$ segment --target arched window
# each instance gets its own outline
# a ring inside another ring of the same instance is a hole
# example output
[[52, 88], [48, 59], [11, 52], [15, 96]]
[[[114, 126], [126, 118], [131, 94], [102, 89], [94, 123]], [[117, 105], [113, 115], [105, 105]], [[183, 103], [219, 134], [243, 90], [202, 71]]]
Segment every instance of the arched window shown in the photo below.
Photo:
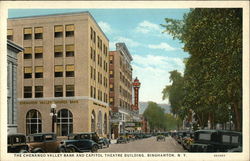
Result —
[[103, 130], [102, 132], [102, 113], [103, 112], [99, 111], [98, 116], [98, 134], [102, 134]]
[[94, 111], [93, 109], [91, 116], [91, 132], [95, 132], [96, 116]]
[[60, 109], [62, 110], [58, 111], [57, 116], [57, 135], [60, 136], [66, 136], [72, 133], [73, 133], [73, 116], [71, 112], [67, 109]]
[[30, 134], [42, 132], [42, 122], [41, 113], [38, 111], [34, 109], [32, 109], [28, 111], [26, 117], [26, 134], [28, 135]]
[[104, 119], [104, 134], [107, 134], [107, 114], [105, 112]]

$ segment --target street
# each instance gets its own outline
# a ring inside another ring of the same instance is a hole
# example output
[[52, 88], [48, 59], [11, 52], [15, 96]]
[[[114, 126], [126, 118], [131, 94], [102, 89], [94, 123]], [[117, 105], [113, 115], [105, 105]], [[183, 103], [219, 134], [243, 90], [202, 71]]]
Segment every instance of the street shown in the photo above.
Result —
[[150, 138], [132, 141], [128, 143], [122, 144], [117, 144], [115, 143], [110, 145], [110, 147], [108, 148], [99, 149], [98, 152], [104, 152], [102, 153], [113, 152], [186, 152], [182, 147], [182, 146], [177, 143], [172, 137], [166, 137], [166, 140], [164, 141], [156, 141], [156, 137], [150, 137]]

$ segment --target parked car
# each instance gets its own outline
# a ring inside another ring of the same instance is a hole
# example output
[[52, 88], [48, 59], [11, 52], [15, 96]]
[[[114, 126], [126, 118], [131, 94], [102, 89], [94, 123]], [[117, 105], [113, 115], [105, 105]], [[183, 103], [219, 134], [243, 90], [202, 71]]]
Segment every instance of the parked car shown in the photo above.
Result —
[[86, 132], [82, 133], [77, 133], [69, 135], [70, 136], [72, 137], [73, 135], [73, 139], [79, 140], [82, 139], [88, 139], [92, 140], [97, 143], [98, 143], [99, 139], [99, 137], [96, 132], [91, 132], [89, 133]]
[[110, 143], [110, 140], [106, 138], [100, 138], [98, 142], [98, 144], [102, 144], [102, 147], [109, 147]]
[[177, 133], [176, 138], [175, 138], [178, 143], [181, 144], [182, 143], [182, 139], [185, 137], [187, 132], [185, 131], [180, 131], [178, 132]]
[[156, 138], [157, 141], [165, 141], [165, 136], [163, 135], [158, 135]]
[[28, 136], [27, 135], [27, 140], [30, 150], [30, 152], [37, 153], [54, 152], [66, 152], [66, 148], [65, 146], [60, 144], [60, 143], [57, 139], [57, 138], [56, 134], [52, 133], [35, 133], [37, 134], [32, 134]]
[[26, 142], [26, 136], [23, 134], [8, 134], [8, 153], [25, 153], [29, 152], [29, 147], [27, 143]]
[[86, 136], [82, 135], [82, 133], [80, 134], [71, 134], [68, 136], [68, 140], [65, 140], [61, 141], [61, 145], [65, 146], [67, 150], [67, 152], [71, 153], [76, 152], [97, 152], [99, 148], [99, 147], [98, 143], [97, 143], [91, 139], [86, 139]]
[[120, 136], [117, 140], [117, 144], [122, 143], [127, 143], [128, 142], [126, 138], [124, 136]]
[[191, 145], [190, 150], [192, 152], [226, 152], [230, 150], [235, 148], [242, 147], [242, 133], [240, 132], [231, 131], [221, 130], [199, 130], [194, 133], [194, 143]]
[[184, 149], [188, 150], [189, 151], [190, 150], [190, 146], [193, 144], [194, 140], [193, 137], [194, 139], [194, 133], [192, 132], [186, 132], [186, 136], [182, 138], [182, 142], [181, 142]]

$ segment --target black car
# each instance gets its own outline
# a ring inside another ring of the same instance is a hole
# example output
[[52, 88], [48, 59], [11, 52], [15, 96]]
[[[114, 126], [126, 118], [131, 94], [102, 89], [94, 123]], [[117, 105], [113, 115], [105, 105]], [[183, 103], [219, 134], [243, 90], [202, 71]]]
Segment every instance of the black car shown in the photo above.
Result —
[[165, 136], [161, 134], [157, 136], [156, 139], [158, 141], [165, 141]]
[[125, 137], [121, 136], [117, 139], [117, 144], [122, 143], [127, 143], [128, 141]]
[[8, 137], [8, 153], [25, 153], [29, 152], [29, 147], [26, 142], [26, 138], [24, 134], [9, 134]]
[[98, 142], [98, 144], [101, 144], [103, 148], [104, 147], [109, 147], [110, 143], [110, 140], [106, 138], [100, 138]]
[[186, 136], [182, 138], [181, 145], [182, 143], [183, 148], [189, 151], [190, 149], [191, 144], [193, 144], [194, 133], [190, 131], [188, 131], [187, 133], [186, 131]]
[[175, 138], [178, 143], [181, 144], [182, 143], [182, 139], [186, 136], [187, 132], [185, 131], [180, 131], [178, 132], [177, 133], [176, 138]]
[[99, 148], [99, 147], [98, 143], [97, 143], [91, 139], [88, 139], [82, 136], [85, 136], [81, 134], [72, 134], [68, 136], [68, 140], [64, 140], [60, 143], [65, 146], [67, 150], [67, 152], [97, 152]]
[[235, 148], [242, 147], [242, 133], [240, 132], [231, 131], [221, 130], [199, 130], [194, 133], [194, 142], [191, 146], [190, 148], [190, 152], [226, 152], [230, 150]]

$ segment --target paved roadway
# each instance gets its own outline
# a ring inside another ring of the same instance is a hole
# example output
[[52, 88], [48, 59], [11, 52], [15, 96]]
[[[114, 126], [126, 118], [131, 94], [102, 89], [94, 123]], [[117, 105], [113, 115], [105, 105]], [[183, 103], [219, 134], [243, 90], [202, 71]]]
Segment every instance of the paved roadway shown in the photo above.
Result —
[[107, 148], [99, 149], [98, 152], [108, 153], [109, 152], [150, 152], [186, 152], [182, 147], [181, 145], [177, 143], [174, 139], [170, 137], [166, 137], [165, 141], [156, 141], [156, 137], [152, 137], [150, 138], [132, 141], [128, 143], [118, 144], [111, 144], [109, 148]]

